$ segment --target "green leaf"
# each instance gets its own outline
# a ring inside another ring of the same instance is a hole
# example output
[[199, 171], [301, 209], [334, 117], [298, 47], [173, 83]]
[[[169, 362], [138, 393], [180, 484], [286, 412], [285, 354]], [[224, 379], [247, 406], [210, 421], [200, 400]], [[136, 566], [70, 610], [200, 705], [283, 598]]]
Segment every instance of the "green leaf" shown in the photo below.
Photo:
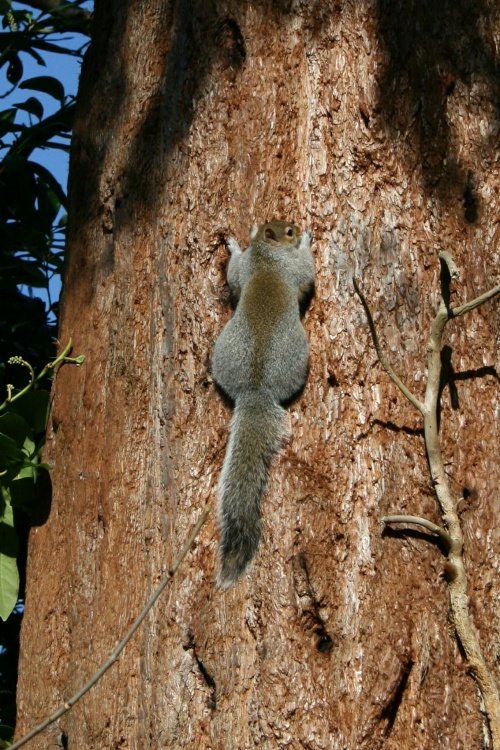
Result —
[[24, 261], [19, 267], [16, 277], [16, 282], [19, 284], [24, 284], [31, 287], [38, 288], [47, 288], [47, 279], [44, 273], [39, 267], [40, 264], [34, 261]]
[[[4, 136], [5, 134], [22, 130], [22, 126], [15, 124], [15, 118], [17, 110], [14, 108], [9, 108], [0, 112], [0, 138]], [[4, 164], [2, 161], [2, 169]]]
[[30, 447], [29, 441], [25, 449], [23, 449], [26, 442], [31, 440], [31, 431], [29, 426], [23, 418], [16, 414], [10, 412], [0, 415], [0, 471], [8, 471], [7, 481], [11, 481], [17, 474], [26, 461], [27, 451]]
[[59, 212], [61, 205], [57, 196], [51, 188], [46, 185], [46, 183], [39, 181], [37, 187], [37, 201], [38, 207], [37, 218], [39, 223], [43, 226], [45, 226], [47, 232], [50, 232], [56, 217]]
[[13, 412], [22, 417], [34, 433], [45, 433], [50, 405], [50, 394], [47, 390], [41, 389], [36, 389], [28, 392], [9, 407], [9, 412]]
[[14, 516], [8, 490], [2, 487], [2, 493], [5, 506], [0, 521], [0, 616], [5, 622], [13, 610], [17, 602], [19, 590], [19, 574], [17, 566], [18, 538], [14, 526]]
[[37, 452], [36, 445], [30, 434], [25, 439], [22, 450], [24, 454], [25, 458], [23, 462], [23, 466], [32, 466], [37, 463]]
[[46, 41], [42, 39], [36, 38], [31, 38], [30, 42], [32, 48], [35, 47], [38, 49], [48, 52], [70, 56], [78, 57], [81, 54], [76, 50], [70, 50], [69, 48]]
[[0, 471], [4, 472], [11, 464], [22, 464], [24, 460], [24, 454], [13, 439], [6, 435], [0, 432]]
[[72, 126], [75, 107], [73, 103], [66, 103], [58, 111], [39, 122], [34, 124], [28, 128], [24, 128], [21, 134], [11, 147], [10, 155], [17, 155], [25, 158], [31, 154], [36, 148], [62, 148], [67, 151], [69, 148], [51, 140], [56, 137], [58, 138], [65, 137], [64, 134], [70, 131]]
[[16, 112], [14, 108], [8, 108], [0, 112], [0, 121], [4, 121], [13, 122], [15, 117]]
[[50, 76], [38, 76], [26, 80], [19, 84], [19, 88], [40, 91], [53, 97], [62, 103], [64, 102], [65, 94], [63, 85], [59, 80]]
[[66, 207], [67, 205], [67, 197], [63, 188], [53, 175], [44, 167], [36, 162], [30, 161], [29, 163], [31, 166], [34, 174], [39, 178], [44, 181], [47, 186], [51, 188], [56, 195], [62, 205]]
[[10, 412], [0, 415], [0, 432], [12, 439], [18, 447], [22, 447], [26, 438], [30, 432], [30, 428], [23, 416]]
[[14, 728], [6, 724], [0, 724], [0, 750], [8, 750], [12, 743], [13, 742]]
[[11, 745], [12, 745], [13, 741], [14, 732], [14, 728], [7, 724], [0, 724], [0, 750], [8, 750]]
[[9, 486], [11, 497], [11, 504], [13, 508], [18, 508], [24, 511], [29, 515], [32, 513], [35, 494], [35, 485], [34, 478], [35, 470], [31, 467], [25, 467], [21, 473], [29, 471], [31, 476], [22, 477], [20, 476], [12, 481]]
[[0, 416], [0, 434], [2, 434], [10, 440], [14, 442], [14, 444], [20, 448], [22, 447], [26, 438], [30, 432], [29, 426], [23, 417], [14, 413], [8, 412]]
[[24, 70], [22, 62], [18, 55], [16, 53], [10, 57], [6, 75], [8, 82], [16, 85], [21, 78]]
[[46, 67], [46, 63], [42, 57], [36, 52], [32, 49], [25, 49], [26, 53], [33, 57], [40, 66]]
[[4, 121], [0, 120], [0, 139], [8, 133], [15, 133], [19, 134], [23, 130], [23, 126], [15, 123], [11, 123]]
[[7, 23], [3, 25], [5, 27], [9, 26], [13, 35], [18, 36], [24, 33], [24, 30], [19, 28], [21, 26], [25, 24], [30, 22], [32, 18], [32, 12], [25, 10], [12, 8], [8, 14]]
[[25, 102], [17, 103], [14, 106], [18, 109], [25, 111], [41, 120], [43, 116], [44, 112], [43, 106], [39, 100], [33, 97], [29, 97]]

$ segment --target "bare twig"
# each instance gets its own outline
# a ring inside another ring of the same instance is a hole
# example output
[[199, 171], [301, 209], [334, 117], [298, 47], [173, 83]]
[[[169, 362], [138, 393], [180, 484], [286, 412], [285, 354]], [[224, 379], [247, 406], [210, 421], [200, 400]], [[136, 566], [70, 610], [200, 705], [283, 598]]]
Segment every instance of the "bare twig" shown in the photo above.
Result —
[[381, 347], [378, 337], [373, 319], [367, 302], [359, 286], [355, 277], [353, 277], [353, 282], [354, 288], [359, 297], [366, 314], [369, 327], [376, 352], [380, 362], [390, 378], [396, 385], [410, 402], [423, 414], [424, 405], [411, 393], [394, 371], [387, 359]]
[[[463, 534], [457, 510], [457, 501], [452, 496], [443, 461], [438, 431], [438, 419], [441, 370], [441, 359], [442, 339], [445, 326], [453, 314], [444, 301], [448, 297], [447, 280], [442, 280], [441, 297], [438, 310], [432, 323], [428, 346], [428, 372], [425, 399], [426, 410], [424, 414], [424, 436], [430, 471], [437, 498], [442, 512], [445, 525], [451, 537], [451, 543], [448, 554], [448, 563], [454, 574], [449, 577], [450, 606], [457, 636], [464, 651], [469, 669], [476, 681], [483, 697], [494, 750], [500, 750], [500, 695], [493, 676], [485, 662], [470, 610], [467, 589], [467, 579], [463, 559]], [[484, 302], [491, 298], [491, 294], [487, 293], [482, 297]]]
[[462, 305], [451, 310], [451, 317], [457, 317], [474, 309], [482, 304], [500, 293], [500, 285], [497, 285], [483, 294], [472, 300]]
[[192, 532], [187, 539], [176, 559], [142, 610], [125, 635], [120, 641], [110, 656], [83, 687], [46, 719], [10, 746], [10, 750], [16, 750], [33, 738], [71, 709], [99, 680], [106, 671], [112, 666], [141, 624], [175, 574], [177, 570], [189, 551], [207, 518], [211, 507], [207, 505], [201, 514]]
[[389, 515], [381, 518], [381, 521], [385, 524], [399, 523], [419, 525], [436, 534], [445, 542], [448, 549], [451, 545], [452, 541], [450, 536], [445, 529], [424, 518], [411, 515]]
[[423, 404], [408, 395], [388, 368], [377, 338], [370, 310], [356, 283], [354, 285], [364, 307], [377, 354], [382, 365], [392, 379], [423, 416], [425, 445], [431, 477], [443, 518], [446, 530], [424, 519], [414, 516], [387, 516], [382, 519], [385, 523], [416, 523], [437, 533], [447, 544], [447, 563], [450, 603], [451, 612], [457, 637], [464, 651], [468, 669], [476, 681], [482, 696], [492, 741], [493, 750], [500, 750], [500, 694], [492, 673], [485, 662], [470, 610], [466, 575], [463, 559], [463, 535], [457, 510], [457, 501], [452, 496], [444, 466], [438, 432], [438, 419], [440, 388], [442, 339], [445, 326], [449, 320], [472, 310], [490, 299], [500, 292], [500, 286], [496, 286], [475, 299], [456, 308], [450, 308], [450, 282], [459, 277], [458, 268], [449, 253], [440, 253], [440, 260], [442, 264], [440, 301], [437, 313], [432, 322], [428, 345], [427, 378], [425, 397]]

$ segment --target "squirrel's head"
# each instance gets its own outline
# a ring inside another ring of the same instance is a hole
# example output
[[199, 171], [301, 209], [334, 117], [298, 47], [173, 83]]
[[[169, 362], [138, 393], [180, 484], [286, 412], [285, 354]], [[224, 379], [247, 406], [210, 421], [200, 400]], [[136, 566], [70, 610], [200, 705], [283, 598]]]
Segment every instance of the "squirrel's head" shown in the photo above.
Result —
[[300, 234], [298, 227], [294, 224], [278, 220], [272, 220], [252, 230], [251, 237], [252, 241], [259, 240], [271, 245], [281, 246], [286, 245], [295, 245], [299, 242]]

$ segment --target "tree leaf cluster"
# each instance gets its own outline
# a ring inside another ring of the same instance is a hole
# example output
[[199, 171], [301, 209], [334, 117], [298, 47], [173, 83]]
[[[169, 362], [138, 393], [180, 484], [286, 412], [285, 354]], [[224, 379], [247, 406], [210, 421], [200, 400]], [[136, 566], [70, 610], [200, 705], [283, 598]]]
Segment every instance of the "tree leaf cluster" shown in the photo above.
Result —
[[49, 402], [49, 392], [43, 389], [30, 392], [0, 415], [0, 472], [1, 486], [0, 509], [0, 617], [5, 621], [14, 609], [18, 600], [20, 582], [17, 561], [19, 545], [14, 520], [15, 508], [23, 512], [31, 521], [36, 498], [38, 473], [47, 469], [40, 462], [40, 452], [46, 427]]

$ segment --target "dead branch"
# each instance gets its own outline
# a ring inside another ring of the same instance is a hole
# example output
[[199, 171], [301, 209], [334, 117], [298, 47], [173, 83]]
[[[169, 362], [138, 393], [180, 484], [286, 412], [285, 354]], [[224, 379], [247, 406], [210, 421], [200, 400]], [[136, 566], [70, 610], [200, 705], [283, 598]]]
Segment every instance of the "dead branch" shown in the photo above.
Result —
[[450, 254], [443, 251], [440, 255], [441, 267], [441, 291], [438, 309], [431, 326], [427, 350], [427, 384], [423, 403], [410, 394], [394, 372], [382, 353], [370, 309], [355, 280], [354, 286], [366, 313], [372, 338], [379, 360], [391, 379], [423, 416], [424, 426], [424, 437], [429, 469], [444, 523], [444, 529], [424, 519], [413, 516], [388, 516], [382, 519], [386, 523], [416, 523], [438, 534], [447, 542], [447, 563], [450, 609], [457, 637], [464, 651], [468, 670], [473, 676], [480, 690], [491, 735], [493, 750], [500, 750], [500, 697], [498, 687], [482, 653], [477, 632], [471, 615], [467, 590], [467, 579], [463, 558], [463, 535], [457, 510], [457, 501], [452, 495], [444, 467], [438, 429], [439, 389], [441, 373], [441, 356], [443, 332], [448, 321], [474, 309], [492, 298], [500, 292], [500, 284], [476, 298], [456, 308], [450, 308], [450, 283], [459, 276], [457, 267]]

